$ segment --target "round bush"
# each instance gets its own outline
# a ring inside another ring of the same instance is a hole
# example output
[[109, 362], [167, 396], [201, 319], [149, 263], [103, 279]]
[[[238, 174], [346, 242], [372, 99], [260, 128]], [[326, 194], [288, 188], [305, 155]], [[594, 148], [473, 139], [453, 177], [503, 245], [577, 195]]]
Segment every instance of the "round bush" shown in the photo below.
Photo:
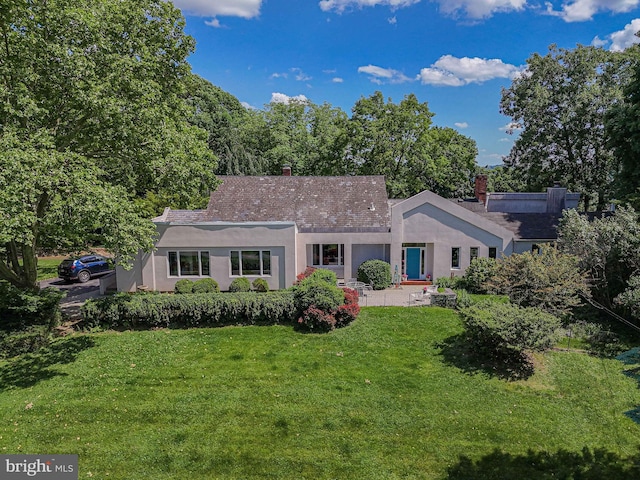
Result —
[[314, 280], [323, 282], [327, 283], [331, 285], [336, 285], [337, 281], [336, 275], [333, 271], [326, 269], [317, 269], [312, 272], [312, 274], [307, 277]]
[[214, 279], [210, 278], [205, 278], [198, 280], [194, 283], [193, 288], [193, 293], [216, 293], [220, 291], [218, 283]]
[[381, 290], [390, 286], [392, 282], [391, 267], [389, 263], [379, 260], [369, 260], [362, 263], [358, 269], [357, 274], [358, 281], [360, 281], [371, 285], [374, 290]]
[[194, 282], [188, 279], [182, 279], [177, 281], [174, 287], [174, 289], [175, 293], [180, 294], [188, 294], [193, 293]]
[[229, 287], [229, 292], [251, 292], [251, 284], [249, 280], [245, 277], [234, 278]]
[[343, 291], [335, 285], [309, 278], [305, 280], [295, 287], [294, 296], [296, 307], [299, 312], [303, 312], [313, 306], [325, 312], [330, 313], [334, 312], [339, 306], [344, 304], [345, 295]]
[[267, 282], [267, 281], [262, 278], [257, 278], [252, 282], [252, 286], [255, 291], [262, 293], [268, 292], [269, 290], [269, 286]]

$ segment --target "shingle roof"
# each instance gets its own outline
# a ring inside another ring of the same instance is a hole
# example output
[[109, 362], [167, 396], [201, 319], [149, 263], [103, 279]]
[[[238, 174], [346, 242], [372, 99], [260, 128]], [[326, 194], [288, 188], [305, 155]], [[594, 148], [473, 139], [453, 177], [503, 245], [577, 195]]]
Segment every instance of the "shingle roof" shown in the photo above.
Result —
[[222, 184], [211, 194], [208, 208], [200, 214], [199, 221], [212, 222], [295, 222], [300, 230], [310, 232], [334, 231], [370, 232], [389, 231], [391, 223], [384, 176], [315, 177], [301, 176], [221, 176]]
[[513, 232], [516, 240], [553, 240], [557, 238], [557, 229], [561, 215], [554, 213], [511, 213], [489, 212], [475, 212], [483, 217]]

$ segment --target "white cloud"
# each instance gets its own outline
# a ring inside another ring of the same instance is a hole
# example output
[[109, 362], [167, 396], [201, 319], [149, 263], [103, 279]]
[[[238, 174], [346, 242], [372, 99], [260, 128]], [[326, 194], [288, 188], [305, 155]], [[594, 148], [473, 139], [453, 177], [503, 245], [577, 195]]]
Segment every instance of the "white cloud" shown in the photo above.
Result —
[[274, 72], [276, 73], [271, 74], [270, 78], [272, 79], [283, 78], [287, 78], [288, 76], [288, 75], [285, 71], [285, 73]]
[[286, 94], [274, 92], [271, 98], [271, 103], [278, 103], [289, 104], [293, 102], [308, 102], [308, 98], [304, 95], [299, 95], [291, 97], [286, 95]]
[[344, 82], [343, 78], [339, 77], [334, 77], [332, 80], [333, 83], [342, 83]]
[[423, 84], [446, 86], [462, 86], [471, 83], [481, 83], [496, 78], [513, 78], [522, 70], [514, 65], [504, 63], [499, 59], [482, 59], [477, 57], [473, 58], [466, 57], [460, 58], [454, 57], [450, 55], [444, 55], [428, 68], [423, 68], [417, 78]]
[[375, 6], [379, 5], [388, 6], [394, 9], [406, 7], [420, 2], [422, 0], [321, 0], [319, 3], [320, 8], [325, 12], [334, 11], [338, 13], [342, 13], [347, 9], [351, 7], [358, 8]]
[[517, 132], [523, 130], [522, 126], [516, 122], [511, 122], [506, 125], [497, 129], [499, 130], [506, 133], [513, 134], [511, 133]]
[[640, 0], [570, 0], [564, 2], [560, 10], [555, 10], [552, 2], [545, 2], [547, 14], [560, 17], [567, 22], [577, 22], [591, 20], [596, 13], [608, 11], [618, 13], [629, 12], [640, 5]]
[[455, 126], [461, 129], [465, 129], [469, 126], [467, 122], [457, 122], [453, 124], [455, 125]]
[[609, 37], [611, 40], [610, 50], [615, 52], [624, 50], [628, 47], [636, 43], [640, 42], [639, 38], [635, 36], [636, 32], [640, 31], [640, 19], [635, 19], [631, 21], [631, 23], [627, 24], [623, 30], [612, 33]]
[[174, 5], [182, 10], [186, 14], [205, 17], [228, 16], [242, 17], [248, 19], [253, 18], [259, 15], [261, 5], [263, 0], [173, 0]]
[[504, 143], [508, 143], [513, 142], [513, 139], [502, 137], [504, 138], [500, 138], [499, 141], [500, 142]]
[[300, 68], [295, 67], [290, 69], [292, 73], [296, 74], [295, 75], [295, 79], [298, 81], [308, 81], [312, 79], [313, 78], [309, 76], [304, 73]]
[[221, 28], [222, 26], [217, 18], [213, 18], [212, 20], [206, 21], [205, 20], [205, 25], [210, 26], [216, 28]]
[[440, 4], [441, 9], [445, 14], [455, 15], [460, 12], [464, 11], [468, 17], [476, 19], [486, 18], [497, 12], [505, 12], [515, 10], [523, 10], [527, 3], [527, 0], [432, 0]]
[[411, 81], [411, 79], [403, 74], [403, 73], [396, 70], [384, 68], [372, 65], [358, 67], [358, 73], [364, 73], [370, 76], [370, 80], [374, 83], [380, 84], [387, 83], [391, 83], [396, 84]]
[[241, 104], [245, 109], [250, 110], [256, 110], [256, 108], [247, 102], [242, 101]]
[[392, 25], [396, 25], [397, 23], [397, 18], [398, 17], [394, 16], [387, 19], [388, 23]]

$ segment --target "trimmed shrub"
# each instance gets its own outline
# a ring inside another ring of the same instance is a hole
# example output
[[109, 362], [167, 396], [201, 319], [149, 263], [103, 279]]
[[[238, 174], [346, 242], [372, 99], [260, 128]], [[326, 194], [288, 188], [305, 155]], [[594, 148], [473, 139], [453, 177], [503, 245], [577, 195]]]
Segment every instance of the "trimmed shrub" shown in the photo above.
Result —
[[360, 311], [360, 307], [358, 301], [358, 295], [357, 291], [349, 288], [344, 288], [345, 304], [338, 307], [335, 313], [336, 327], [342, 327], [347, 325], [356, 319]]
[[465, 272], [464, 278], [465, 289], [469, 290], [471, 293], [484, 294], [488, 292], [488, 283], [494, 276], [497, 270], [497, 263], [495, 259], [483, 257], [478, 257], [473, 259]]
[[255, 291], [262, 293], [268, 292], [269, 291], [269, 287], [268, 283], [265, 279], [261, 278], [257, 278], [252, 282], [252, 286]]
[[558, 318], [537, 308], [525, 308], [512, 304], [482, 303], [461, 310], [461, 317], [470, 342], [480, 350], [497, 359], [507, 359], [520, 360], [525, 350], [542, 351], [549, 349], [554, 345], [557, 339], [557, 333], [561, 325]]
[[336, 318], [331, 312], [327, 312], [314, 306], [311, 306], [303, 311], [301, 316], [298, 320], [299, 325], [300, 325], [311, 331], [322, 331], [324, 332], [332, 330], [336, 327]]
[[244, 293], [216, 293], [184, 295], [144, 295], [121, 293], [108, 297], [90, 300], [82, 308], [82, 314], [86, 326], [101, 325], [107, 328], [132, 328], [187, 327], [266, 324], [292, 324], [299, 314], [295, 306], [293, 291], [284, 290], [257, 296], [254, 292]]
[[251, 284], [249, 280], [245, 277], [234, 278], [229, 287], [229, 292], [251, 292]]
[[456, 308], [456, 293], [435, 293], [431, 295], [430, 302], [430, 306], [436, 306], [445, 308], [449, 308], [451, 309]]
[[307, 266], [304, 272], [301, 273], [297, 275], [296, 280], [293, 285], [297, 285], [302, 281], [310, 276], [315, 272], [316, 268], [314, 267]]
[[194, 294], [203, 293], [216, 293], [220, 291], [218, 283], [214, 279], [210, 278], [204, 278], [194, 282], [192, 291]]
[[336, 310], [340, 305], [344, 304], [344, 292], [334, 284], [331, 284], [309, 277], [293, 288], [296, 306], [301, 313], [313, 306], [322, 310], [330, 313]]
[[379, 260], [369, 260], [362, 263], [359, 267], [357, 273], [357, 280], [371, 285], [374, 290], [381, 290], [390, 286], [392, 282], [391, 267], [389, 263]]
[[335, 286], [337, 283], [337, 279], [336, 275], [333, 271], [326, 269], [315, 269], [307, 278], [317, 281], [324, 282]]
[[187, 279], [181, 279], [176, 282], [174, 289], [175, 293], [180, 294], [189, 294], [193, 293], [194, 281]]

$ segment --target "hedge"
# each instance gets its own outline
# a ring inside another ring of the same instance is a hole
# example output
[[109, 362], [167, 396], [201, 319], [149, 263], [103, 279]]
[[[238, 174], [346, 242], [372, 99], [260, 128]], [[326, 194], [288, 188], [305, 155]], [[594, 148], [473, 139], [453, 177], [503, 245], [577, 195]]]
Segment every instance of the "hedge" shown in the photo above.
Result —
[[108, 328], [183, 327], [270, 324], [293, 324], [297, 318], [294, 297], [291, 291], [284, 290], [258, 295], [254, 293], [224, 293], [181, 295], [145, 295], [122, 293], [113, 296], [88, 301], [82, 308], [83, 318], [87, 325], [100, 325]]

